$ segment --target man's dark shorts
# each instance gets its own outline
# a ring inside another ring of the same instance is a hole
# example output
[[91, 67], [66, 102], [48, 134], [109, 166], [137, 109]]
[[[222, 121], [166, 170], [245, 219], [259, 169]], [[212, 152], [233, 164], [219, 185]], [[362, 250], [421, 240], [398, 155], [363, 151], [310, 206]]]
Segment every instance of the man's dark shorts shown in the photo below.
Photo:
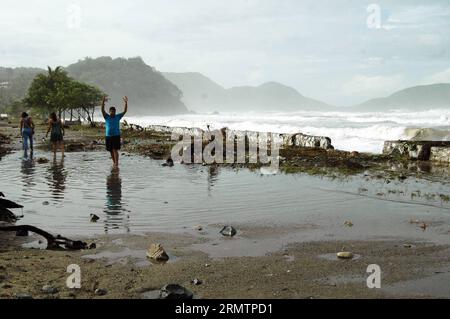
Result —
[[111, 152], [113, 150], [120, 150], [121, 148], [121, 137], [119, 136], [110, 136], [112, 137], [107, 136], [106, 139], [106, 147], [107, 151]]

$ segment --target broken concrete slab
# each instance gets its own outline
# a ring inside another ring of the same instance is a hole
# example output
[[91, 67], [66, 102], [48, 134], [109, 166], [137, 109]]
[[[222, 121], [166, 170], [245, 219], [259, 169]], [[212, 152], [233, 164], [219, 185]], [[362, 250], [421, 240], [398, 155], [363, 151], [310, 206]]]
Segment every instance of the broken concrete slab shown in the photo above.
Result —
[[[270, 137], [270, 143], [278, 143], [281, 147], [286, 146], [292, 146], [305, 147], [329, 149], [334, 149], [330, 138], [323, 136], [314, 136], [301, 133], [290, 134], [288, 133], [280, 133], [264, 132], [248, 131], [234, 130], [227, 128], [222, 128], [221, 131], [225, 138], [245, 138], [250, 142], [255, 142], [263, 135], [263, 137]], [[187, 135], [195, 137], [205, 137], [205, 133], [210, 133], [199, 128], [170, 127], [158, 125], [150, 125], [145, 130], [169, 134]], [[214, 134], [214, 130], [210, 132]]]
[[443, 163], [450, 163], [450, 147], [433, 147], [431, 148], [430, 161], [433, 161]]
[[386, 141], [383, 150], [383, 154], [388, 155], [397, 156], [401, 156], [411, 160], [419, 160], [426, 161], [430, 160], [431, 152], [431, 147], [444, 147], [442, 148], [450, 147], [450, 141], [408, 141], [401, 140], [397, 141]]

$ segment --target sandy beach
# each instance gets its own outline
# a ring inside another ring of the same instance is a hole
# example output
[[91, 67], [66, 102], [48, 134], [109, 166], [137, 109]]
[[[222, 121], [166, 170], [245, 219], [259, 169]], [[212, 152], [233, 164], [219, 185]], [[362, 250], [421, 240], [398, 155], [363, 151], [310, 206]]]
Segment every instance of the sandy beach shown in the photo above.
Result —
[[[279, 207], [260, 209], [260, 216], [251, 211], [243, 211], [241, 215], [250, 214], [247, 219], [236, 214], [221, 220], [222, 211], [213, 211], [203, 217], [195, 215], [178, 223], [157, 215], [133, 223], [133, 218], [145, 218], [135, 214], [141, 207], [129, 201], [130, 221], [116, 217], [104, 224], [87, 227], [75, 218], [72, 231], [63, 207], [51, 203], [47, 208], [28, 199], [29, 205], [33, 206], [31, 215], [17, 222], [35, 221], [41, 227], [55, 233], [96, 244], [97, 249], [81, 251], [56, 251], [39, 249], [39, 236], [16, 237], [14, 233], [0, 233], [0, 298], [156, 298], [160, 288], [169, 283], [180, 284], [193, 292], [196, 298], [418, 298], [449, 298], [450, 290], [440, 283], [450, 279], [450, 232], [447, 201], [439, 196], [445, 193], [446, 179], [438, 176], [442, 166], [427, 170], [411, 169], [410, 164], [418, 168], [422, 163], [397, 162], [379, 155], [332, 151], [285, 149], [282, 154], [285, 159], [281, 166], [284, 177], [266, 177], [263, 183], [292, 183], [295, 192], [296, 179], [302, 179], [317, 188], [308, 197], [318, 194], [317, 202], [292, 202], [284, 208], [281, 196]], [[124, 163], [139, 163], [160, 165], [170, 149], [166, 136], [153, 132], [128, 131], [123, 134], [127, 142], [123, 151]], [[106, 167], [111, 163], [101, 144], [103, 129], [75, 127], [67, 130], [66, 138], [68, 153], [65, 164], [72, 159], [95, 158], [90, 165], [96, 165], [97, 155], [103, 154]], [[11, 125], [1, 125], [0, 132], [10, 138], [10, 143], [2, 143], [2, 149], [9, 148], [12, 153], [1, 158], [0, 167], [13, 167], [21, 147], [18, 131]], [[320, 189], [335, 179], [344, 179], [358, 175], [356, 182], [345, 187], [359, 189], [359, 193], [346, 195], [346, 188], [341, 193]], [[152, 264], [145, 254], [152, 243], [161, 243], [171, 259], [166, 264]], [[215, 178], [225, 180], [230, 176], [247, 176], [243, 183], [252, 182], [254, 177], [248, 173], [257, 168], [241, 166], [223, 169]], [[66, 287], [67, 265], [76, 264], [81, 267], [82, 288], [74, 290]], [[39, 125], [35, 140], [39, 143], [34, 159], [47, 158], [51, 163], [37, 165], [35, 170], [52, 164], [52, 155], [42, 140], [44, 127]], [[367, 284], [367, 266], [377, 264], [382, 271], [382, 289], [368, 289]], [[218, 234], [224, 225], [225, 220], [237, 229], [237, 235], [231, 239]], [[64, 182], [64, 201], [71, 202], [69, 176]], [[354, 255], [353, 260], [340, 260], [335, 255], [342, 251], [351, 251]], [[170, 213], [173, 200], [171, 196], [166, 203], [160, 199], [162, 209]], [[310, 213], [304, 215], [288, 214], [294, 207], [303, 208]], [[220, 187], [220, 182], [210, 183], [209, 196], [215, 198], [214, 187]], [[122, 181], [121, 196], [126, 198], [126, 183]], [[42, 292], [44, 286], [55, 288], [53, 293]], [[81, 207], [88, 220], [89, 207]], [[329, 204], [317, 206], [329, 196]], [[381, 183], [384, 188], [383, 195], [376, 186]], [[58, 210], [62, 217], [49, 217]], [[122, 169], [121, 178], [126, 180], [126, 170]], [[422, 190], [432, 185], [428, 195]], [[11, 198], [17, 195], [1, 190]], [[108, 228], [108, 235], [97, 229]], [[95, 291], [99, 289], [105, 290], [101, 296]], [[423, 191], [412, 197], [417, 188]], [[409, 192], [404, 196], [393, 191]], [[211, 178], [211, 170], [203, 173]], [[163, 226], [148, 226], [161, 222]], [[202, 284], [192, 284], [196, 278]], [[393, 166], [407, 168], [393, 170]], [[127, 233], [124, 224], [132, 230]], [[412, 187], [412, 182], [422, 187]], [[58, 204], [57, 193], [53, 199]], [[91, 199], [86, 197], [85, 206]]]

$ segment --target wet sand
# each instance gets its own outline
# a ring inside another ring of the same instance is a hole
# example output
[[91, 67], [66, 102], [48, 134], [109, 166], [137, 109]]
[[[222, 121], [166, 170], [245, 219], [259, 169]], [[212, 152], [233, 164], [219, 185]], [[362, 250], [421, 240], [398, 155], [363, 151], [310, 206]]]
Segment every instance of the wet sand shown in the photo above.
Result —
[[[197, 298], [404, 298], [446, 298], [450, 297], [443, 287], [446, 283], [436, 279], [450, 278], [450, 247], [417, 242], [401, 240], [389, 241], [337, 241], [309, 242], [290, 244], [278, 251], [258, 256], [222, 257], [212, 258], [205, 253], [194, 248], [196, 244], [212, 244], [207, 240], [189, 235], [148, 234], [144, 236], [108, 236], [95, 239], [99, 247], [94, 251], [73, 252], [24, 249], [10, 246], [1, 250], [0, 268], [2, 272], [0, 287], [0, 298], [13, 298], [22, 294], [29, 294], [34, 298], [146, 298], [168, 283], [178, 283], [192, 291]], [[145, 258], [145, 252], [150, 243], [161, 242], [171, 258], [167, 264], [152, 264]], [[81, 266], [82, 288], [78, 290], [70, 290], [64, 285], [67, 277], [66, 267], [71, 264], [77, 264]], [[382, 289], [368, 289], [366, 285], [367, 267], [371, 264], [378, 264], [382, 270]], [[360, 256], [352, 260], [338, 260], [334, 255], [344, 247]], [[45, 284], [58, 289], [58, 293], [50, 295], [40, 291]], [[222, 239], [222, 241], [239, 240], [243, 246], [255, 238], [250, 232], [250, 238], [236, 239]], [[98, 296], [94, 293], [96, 288], [107, 289], [106, 296]], [[190, 283], [194, 279], [202, 280], [202, 284], [197, 286]], [[258, 239], [262, 235], [261, 230], [256, 230]], [[212, 249], [222, 250], [220, 244]]]
[[[310, 232], [324, 232], [321, 225], [313, 223], [298, 225], [263, 225], [252, 223], [232, 225], [238, 229], [238, 236], [230, 239], [221, 237], [218, 233], [218, 225], [204, 225], [204, 229], [199, 232], [192, 226], [180, 233], [147, 233], [140, 235], [107, 235], [81, 239], [98, 244], [96, 250], [76, 252], [43, 250], [24, 248], [22, 244], [39, 240], [39, 237], [19, 238], [10, 233], [0, 235], [0, 298], [14, 298], [27, 293], [34, 298], [146, 298], [154, 296], [152, 292], [169, 283], [181, 284], [195, 293], [197, 298], [436, 298], [450, 298], [449, 290], [444, 289], [450, 276], [450, 246], [410, 237], [381, 236], [376, 238], [347, 239], [341, 225], [324, 231], [330, 235], [311, 241]], [[151, 243], [161, 243], [171, 258], [167, 264], [152, 264], [144, 255]], [[69, 290], [65, 284], [68, 274], [65, 269], [71, 264], [77, 264], [81, 266], [82, 288], [78, 290]], [[382, 289], [368, 289], [366, 285], [367, 274], [366, 269], [369, 264], [378, 264], [382, 270]], [[101, 138], [101, 132], [72, 132], [68, 138], [77, 143], [81, 140], [86, 143]], [[338, 260], [334, 255], [345, 248], [358, 256], [352, 260]], [[54, 294], [47, 294], [40, 291], [44, 285], [51, 285], [59, 290]], [[14, 131], [8, 131], [13, 138], [12, 147], [17, 150], [20, 146]], [[97, 288], [106, 289], [106, 296], [98, 296], [94, 293]], [[447, 230], [446, 220], [439, 224], [441, 235]], [[194, 279], [200, 279], [203, 283], [197, 286], [190, 283]], [[342, 234], [337, 238], [333, 237], [334, 232]], [[355, 224], [352, 229], [358, 229], [359, 225]]]

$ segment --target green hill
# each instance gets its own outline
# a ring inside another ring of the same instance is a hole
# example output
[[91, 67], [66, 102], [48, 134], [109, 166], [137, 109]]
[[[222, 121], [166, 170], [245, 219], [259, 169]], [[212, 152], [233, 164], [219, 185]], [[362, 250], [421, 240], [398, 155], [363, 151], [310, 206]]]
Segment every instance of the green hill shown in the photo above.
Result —
[[112, 104], [121, 107], [122, 105], [122, 97], [126, 95], [130, 98], [130, 115], [165, 115], [187, 113], [187, 109], [181, 101], [182, 93], [177, 87], [162, 76], [160, 72], [149, 66], [140, 58], [133, 58], [127, 59], [121, 58], [113, 59], [110, 57], [101, 57], [95, 59], [87, 58], [69, 66], [66, 69], [71, 77], [75, 78], [76, 80], [96, 86], [105, 92], [110, 96]]

